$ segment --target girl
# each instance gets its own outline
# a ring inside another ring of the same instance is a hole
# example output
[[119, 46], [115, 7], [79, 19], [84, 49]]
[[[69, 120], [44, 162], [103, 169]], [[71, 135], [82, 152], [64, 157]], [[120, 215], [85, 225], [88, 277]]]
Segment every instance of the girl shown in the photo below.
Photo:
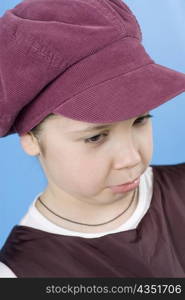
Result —
[[184, 240], [185, 210], [184, 192], [185, 180], [185, 164], [157, 166], [149, 166], [153, 149], [151, 116], [150, 110], [162, 104], [185, 91], [185, 74], [167, 68], [155, 63], [146, 52], [141, 43], [141, 32], [137, 20], [129, 8], [120, 0], [26, 0], [4, 14], [0, 20], [0, 64], [1, 72], [0, 133], [2, 138], [10, 134], [18, 133], [22, 147], [28, 155], [37, 156], [48, 180], [47, 188], [36, 196], [26, 215], [12, 230], [0, 252], [0, 277], [170, 277], [185, 277], [185, 244]]

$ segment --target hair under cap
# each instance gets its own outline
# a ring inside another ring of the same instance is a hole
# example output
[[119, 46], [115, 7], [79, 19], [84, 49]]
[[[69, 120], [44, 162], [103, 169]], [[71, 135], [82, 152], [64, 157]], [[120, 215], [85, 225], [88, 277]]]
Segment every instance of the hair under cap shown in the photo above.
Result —
[[137, 20], [127, 5], [120, 0], [25, 0], [6, 12], [0, 19], [0, 138], [15, 133], [21, 135], [29, 131], [44, 119], [50, 113], [58, 114], [76, 120], [93, 123], [110, 123], [128, 119], [155, 108], [179, 94], [185, 91], [185, 74], [168, 68], [155, 63], [153, 59], [148, 55], [142, 44], [142, 35]]

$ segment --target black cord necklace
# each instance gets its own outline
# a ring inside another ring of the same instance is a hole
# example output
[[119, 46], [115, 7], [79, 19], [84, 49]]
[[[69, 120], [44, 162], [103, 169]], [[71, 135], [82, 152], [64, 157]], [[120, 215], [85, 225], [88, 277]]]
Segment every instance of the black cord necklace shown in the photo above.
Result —
[[65, 220], [70, 222], [73, 223], [82, 225], [91, 226], [99, 226], [110, 223], [111, 222], [118, 218], [122, 215], [129, 209], [131, 205], [134, 201], [136, 193], [138, 190], [138, 188], [134, 191], [132, 199], [129, 204], [127, 208], [117, 216], [110, 220], [106, 222], [98, 224], [89, 224], [77, 222], [66, 218], [59, 215], [54, 212], [49, 208], [47, 207], [45, 203], [43, 203], [41, 199], [40, 200], [40, 196], [38, 199], [43, 206], [53, 214], [58, 217]]

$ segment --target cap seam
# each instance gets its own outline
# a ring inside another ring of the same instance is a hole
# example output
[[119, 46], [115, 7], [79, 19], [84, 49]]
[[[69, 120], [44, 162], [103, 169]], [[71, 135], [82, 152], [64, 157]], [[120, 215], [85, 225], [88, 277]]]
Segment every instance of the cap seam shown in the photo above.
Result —
[[[87, 88], [87, 89], [84, 90], [78, 93], [71, 96], [69, 97], [71, 98], [67, 98], [65, 102], [61, 104], [61, 103], [56, 107], [51, 108], [51, 112], [49, 113], [54, 113], [54, 111], [58, 109], [61, 106], [67, 104], [65, 103], [71, 100], [75, 97], [85, 92], [94, 87], [110, 80], [112, 80], [117, 77], [124, 75], [126, 75], [132, 72], [137, 71], [137, 70], [147, 66], [147, 65], [154, 64], [154, 62], [150, 62], [150, 63], [143, 65], [131, 71], [124, 73], [122, 73], [118, 75], [101, 82], [99, 82], [99, 83]], [[37, 115], [37, 118], [32, 122], [37, 122], [37, 120], [39, 120], [41, 116], [45, 117], [46, 115], [45, 116], [46, 111], [42, 112], [39, 117]], [[17, 132], [16, 126], [14, 123], [14, 127]], [[34, 126], [29, 129], [30, 130], [36, 126], [35, 124]]]
[[[163, 98], [162, 102], [163, 101], [167, 101], [164, 99], [168, 99], [169, 97], [170, 96], [170, 98], [173, 98], [178, 95], [184, 92], [185, 92], [185, 88], [184, 88], [179, 91], [177, 92], [179, 93], [176, 92], [171, 95], [168, 95], [167, 97]], [[23, 133], [18, 132], [18, 131], [15, 125], [12, 127], [14, 128], [16, 133], [23, 134]], [[37, 125], [33, 125], [29, 130], [30, 132], [30, 130], [36, 126]], [[58, 107], [53, 110], [59, 109], [58, 108], [61, 104], [57, 106]], [[41, 116], [44, 115], [44, 113], [41, 115], [40, 114], [38, 120], [40, 117]], [[37, 119], [35, 119], [34, 122], [37, 122]], [[27, 128], [26, 131], [23, 132], [25, 132], [29, 131], [28, 130]], [[52, 112], [53, 111], [49, 112], [52, 113]], [[46, 116], [47, 115], [43, 116], [46, 117]], [[41, 119], [40, 122], [42, 121]], [[73, 96], [72, 97], [73, 99]]]
[[[120, 76], [129, 74], [130, 73], [138, 70], [139, 69], [151, 64], [155, 64], [153, 63], [149, 63], [144, 65], [143, 65], [139, 67], [138, 68], [133, 70], [126, 73], [122, 73], [118, 75], [108, 79], [104, 81], [100, 82], [99, 83], [87, 88], [87, 89], [84, 90], [78, 93], [71, 96], [70, 98], [66, 99], [66, 101], [64, 103], [60, 104], [56, 107], [55, 108], [51, 108], [51, 110], [57, 110], [58, 108], [59, 107], [66, 104], [66, 102], [70, 101], [71, 100], [75, 97], [81, 94], [82, 93], [83, 93], [90, 89], [110, 80], [116, 79], [115, 78]], [[46, 111], [45, 111], [40, 115], [39, 116], [39, 117], [45, 114]], [[32, 129], [34, 127], [33, 125]]]
[[[16, 31], [13, 35], [11, 35], [12, 40], [18, 45], [18, 44], [22, 43], [22, 40], [27, 41], [28, 41], [28, 45], [27, 45], [29, 53], [36, 55], [37, 57], [41, 57], [43, 60], [47, 60], [48, 62], [48, 66], [51, 66], [55, 68], [61, 68], [62, 62], [65, 60], [58, 54], [59, 55], [54, 55], [55, 52], [56, 54], [56, 49], [53, 51], [41, 43], [40, 42], [31, 32], [28, 37], [25, 37], [22, 32], [20, 32]], [[24, 56], [28, 55], [28, 51], [27, 53], [23, 54]]]
[[[116, 13], [115, 10], [111, 9], [113, 8], [111, 7], [103, 0], [98, 0], [99, 4], [101, 3], [101, 7], [104, 12], [106, 12], [105, 16], [108, 20], [109, 21], [110, 21], [109, 17], [110, 17], [113, 24], [113, 26], [114, 24], [116, 29], [120, 34], [120, 32], [123, 33], [123, 28], [124, 30], [124, 34], [126, 34], [126, 28], [123, 22], [121, 22], [121, 18], [120, 18], [119, 14]], [[96, 3], [97, 5], [97, 2]]]
[[[51, 49], [47, 46], [46, 45], [42, 45], [42, 42], [38, 41], [36, 36], [35, 38], [31, 32], [28, 37], [24, 35], [23, 34], [22, 32], [18, 32], [18, 27], [16, 23], [15, 25], [14, 32], [10, 31], [8, 33], [7, 28], [8, 27], [3, 28], [5, 29], [7, 34], [9, 33], [11, 40], [18, 44], [22, 43], [22, 39], [23, 40], [29, 41], [27, 47], [28, 49], [27, 53], [23, 54], [24, 55], [28, 55], [28, 50], [31, 53], [32, 53], [39, 56], [48, 62], [48, 66], [50, 67], [59, 68], [66, 68], [62, 71], [64, 72], [67, 68], [72, 66], [80, 61], [85, 58], [94, 54], [103, 49], [107, 47], [113, 43], [123, 38], [134, 38], [140, 41], [138, 37], [134, 35], [130, 34], [125, 35], [126, 31], [126, 30], [120, 34], [118, 38], [112, 40], [112, 41], [101, 48], [96, 49], [92, 54], [88, 54], [87, 56], [81, 56], [78, 61], [77, 61], [72, 64], [69, 63], [62, 67], [63, 64], [65, 60], [61, 56], [60, 52], [58, 50], [58, 55], [53, 54], [56, 53], [56, 49]], [[109, 11], [107, 7], [103, 6], [100, 6], [104, 9], [112, 16], [110, 11]], [[116, 18], [113, 16], [112, 21]], [[124, 23], [123, 26], [124, 28]]]
[[[23, 32], [20, 32], [19, 33], [17, 24], [14, 24], [13, 32], [11, 28], [8, 23], [5, 28], [5, 26], [3, 27], [2, 25], [2, 28], [9, 36], [12, 42], [14, 42], [17, 44], [23, 43], [22, 42], [23, 39], [25, 43], [25, 39], [28, 42], [29, 50], [33, 50], [33, 54], [37, 53], [39, 57], [39, 55], [44, 59], [45, 59], [49, 62], [48, 66], [56, 67], [61, 68], [61, 62], [64, 61], [58, 51], [58, 56], [54, 55], [55, 52], [56, 54], [56, 49], [51, 49], [41, 43], [40, 44], [37, 37], [36, 37], [31, 33], [30, 32], [29, 36], [25, 36]], [[24, 54], [23, 52], [23, 55], [27, 55], [29, 53]], [[36, 45], [33, 44], [36, 43]], [[36, 46], [39, 45], [39, 47]]]
[[97, 54], [100, 50], [101, 51], [115, 43], [120, 41], [121, 40], [127, 39], [129, 38], [133, 39], [132, 38], [137, 40], [139, 42], [138, 38], [134, 36], [128, 35], [130, 36], [126, 36], [122, 37], [122, 36], [115, 40], [114, 40], [110, 43], [105, 46], [101, 47], [103, 48], [98, 48], [98, 49], [85, 56], [82, 57], [77, 61], [67, 67], [63, 72], [65, 72], [70, 68], [74, 66], [79, 63], [85, 59], [89, 58], [87, 57], [92, 57], [92, 56]]
[[[100, 2], [104, 5], [104, 9], [106, 9], [108, 13], [109, 10], [109, 16], [111, 16], [110, 13], [112, 13], [112, 20], [117, 29], [119, 29], [121, 30], [123, 26], [126, 34], [127, 30], [122, 18], [121, 17], [117, 11], [112, 8], [105, 0], [97, 0]], [[138, 22], [135, 16], [132, 12], [133, 11], [127, 10], [128, 15], [132, 18], [133, 22], [135, 22], [140, 34], [140, 35], [142, 41], [142, 33]], [[136, 35], [134, 36], [139, 40], [141, 39]], [[126, 4], [123, 1], [122, 5]], [[106, 14], [105, 16], [107, 17]], [[118, 20], [119, 18], [119, 22]]]
[[137, 70], [147, 66], [151, 64], [154, 64], [154, 62], [149, 62], [151, 63], [148, 63], [144, 65], [140, 66], [137, 68], [133, 70], [129, 71], [125, 73], [120, 73], [120, 74], [113, 77], [107, 79], [103, 81], [99, 82], [96, 84], [87, 88], [88, 89], [85, 89], [82, 91], [78, 93], [73, 95], [69, 98], [63, 103], [56, 107], [55, 109], [56, 109], [60, 106], [64, 105], [66, 102], [66, 101], [70, 101], [72, 98], [77, 96], [85, 92], [90, 89], [106, 82], [110, 80], [112, 80], [123, 75], [126, 75], [133, 72], [137, 71]]
[[[16, 34], [11, 35], [12, 40], [14, 39], [15, 44], [21, 43], [24, 38], [24, 43], [26, 38], [29, 43], [29, 46], [30, 54], [32, 50], [34, 54], [39, 56], [45, 60], [45, 58], [48, 62], [48, 66], [51, 66], [55, 68], [60, 69], [64, 68], [62, 71], [64, 72], [69, 68], [78, 63], [84, 59], [90, 56], [95, 54], [105, 48], [122, 39], [129, 38], [133, 38], [139, 41], [139, 39], [135, 36], [129, 35], [125, 35], [125, 33], [124, 33], [114, 40], [102, 47], [97, 49], [91, 53], [86, 55], [87, 56], [82, 56], [76, 61], [72, 64], [69, 63], [62, 67], [62, 62], [65, 60], [60, 56], [62, 55], [53, 55], [54, 51], [52, 51], [45, 46], [40, 43], [35, 39], [34, 38], [33, 34], [31, 34], [27, 37], [23, 36], [21, 32], [19, 34], [16, 30]], [[27, 53], [23, 54], [24, 55], [28, 55], [28, 51]], [[45, 54], [48, 52], [49, 55]], [[36, 43], [36, 45], [33, 44]]]

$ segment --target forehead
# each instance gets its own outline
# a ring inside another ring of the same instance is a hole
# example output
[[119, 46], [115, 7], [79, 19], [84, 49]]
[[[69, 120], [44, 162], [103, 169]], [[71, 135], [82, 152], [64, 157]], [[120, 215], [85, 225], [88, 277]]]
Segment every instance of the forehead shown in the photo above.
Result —
[[[93, 131], [112, 127], [117, 125], [115, 124], [117, 124], [124, 122], [129, 120], [125, 120], [111, 123], [90, 123], [72, 119], [59, 115], [58, 114], [63, 130], [67, 133], [82, 133], [93, 132]], [[145, 114], [141, 114], [138, 116], [134, 118], [136, 118], [141, 116]], [[129, 119], [132, 120], [133, 118]]]
[[59, 122], [61, 125], [64, 132], [72, 133], [79, 132], [88, 132], [104, 128], [110, 127], [114, 125], [119, 122], [109, 123], [90, 123], [77, 120], [75, 120], [68, 118], [62, 116], [62, 118], [56, 118], [60, 121]]

